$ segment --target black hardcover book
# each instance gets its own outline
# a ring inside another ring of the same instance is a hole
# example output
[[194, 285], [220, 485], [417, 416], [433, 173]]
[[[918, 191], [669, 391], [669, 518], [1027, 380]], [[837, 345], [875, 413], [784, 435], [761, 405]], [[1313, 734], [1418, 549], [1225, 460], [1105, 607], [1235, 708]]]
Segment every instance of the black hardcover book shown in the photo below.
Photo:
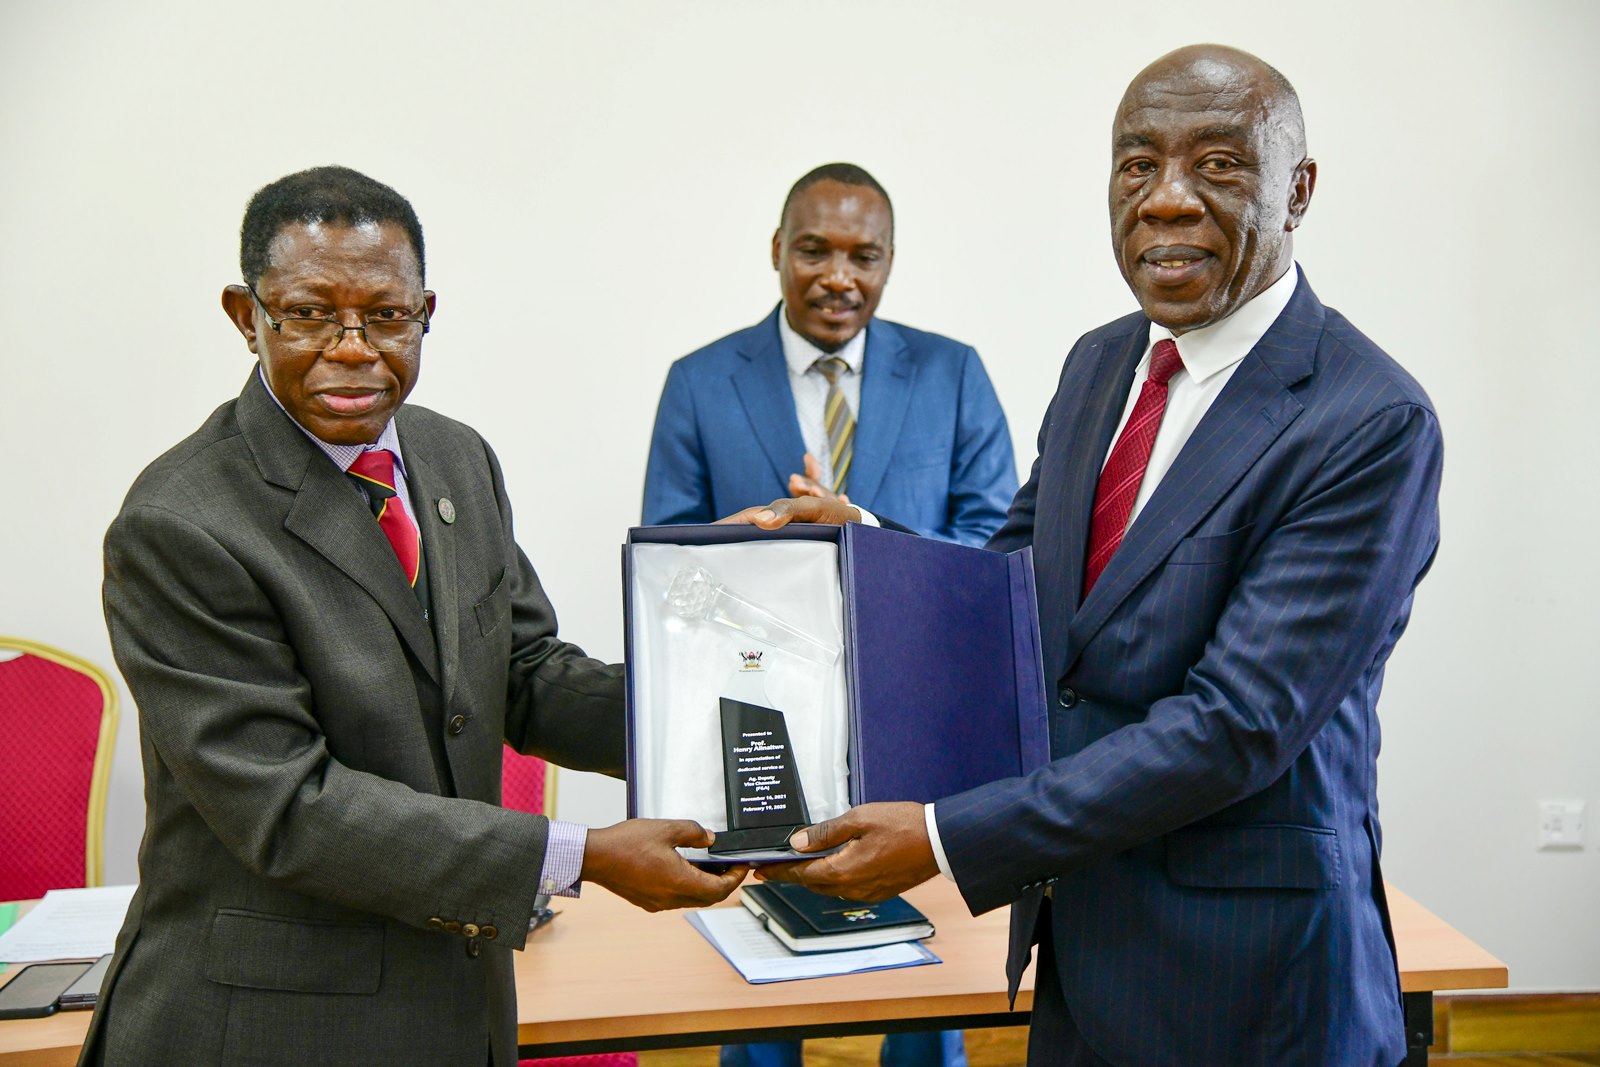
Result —
[[762, 919], [768, 930], [795, 952], [833, 951], [878, 946], [931, 937], [935, 929], [924, 914], [899, 896], [876, 904], [840, 899], [819, 894], [796, 884], [764, 883], [745, 886], [741, 891], [744, 906]]

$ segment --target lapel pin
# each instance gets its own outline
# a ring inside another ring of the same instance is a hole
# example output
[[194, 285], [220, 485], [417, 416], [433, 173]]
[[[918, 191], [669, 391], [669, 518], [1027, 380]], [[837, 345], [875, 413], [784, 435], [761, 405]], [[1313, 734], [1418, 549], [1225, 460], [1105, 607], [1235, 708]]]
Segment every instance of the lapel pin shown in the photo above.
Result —
[[456, 511], [452, 501], [448, 498], [440, 498], [437, 503], [437, 508], [440, 518], [447, 524], [453, 524], [456, 518]]

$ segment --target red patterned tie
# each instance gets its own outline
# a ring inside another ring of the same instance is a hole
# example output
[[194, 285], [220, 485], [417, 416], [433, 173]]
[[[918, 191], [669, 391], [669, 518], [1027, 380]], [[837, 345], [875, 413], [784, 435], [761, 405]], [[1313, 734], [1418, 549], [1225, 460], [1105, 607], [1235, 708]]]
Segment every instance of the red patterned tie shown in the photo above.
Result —
[[367, 490], [370, 504], [380, 527], [390, 543], [410, 584], [416, 585], [420, 560], [420, 537], [417, 528], [398, 500], [394, 475], [395, 455], [389, 450], [375, 449], [363, 452], [351, 466], [348, 473], [360, 479]]
[[1119, 546], [1127, 527], [1163, 416], [1168, 394], [1168, 380], [1183, 367], [1176, 346], [1172, 339], [1158, 341], [1152, 352], [1148, 377], [1142, 387], [1132, 412], [1104, 465], [1097, 487], [1091, 521], [1083, 594], [1085, 598]]

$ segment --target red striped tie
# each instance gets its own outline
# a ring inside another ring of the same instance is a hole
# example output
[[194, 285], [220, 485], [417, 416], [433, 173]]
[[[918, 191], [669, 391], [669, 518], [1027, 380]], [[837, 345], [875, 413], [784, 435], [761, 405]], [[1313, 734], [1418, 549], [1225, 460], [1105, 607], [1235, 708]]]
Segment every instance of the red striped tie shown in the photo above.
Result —
[[360, 479], [367, 490], [370, 505], [382, 530], [392, 547], [410, 584], [415, 586], [420, 565], [420, 537], [417, 528], [398, 500], [394, 476], [395, 454], [388, 450], [374, 449], [362, 453], [350, 467], [348, 473]]
[[1129, 518], [1148, 464], [1167, 401], [1168, 381], [1182, 366], [1176, 345], [1171, 339], [1158, 341], [1152, 352], [1149, 371], [1128, 421], [1107, 459], [1098, 483], [1092, 515], [1083, 592], [1085, 598], [1118, 548], [1129, 523]]

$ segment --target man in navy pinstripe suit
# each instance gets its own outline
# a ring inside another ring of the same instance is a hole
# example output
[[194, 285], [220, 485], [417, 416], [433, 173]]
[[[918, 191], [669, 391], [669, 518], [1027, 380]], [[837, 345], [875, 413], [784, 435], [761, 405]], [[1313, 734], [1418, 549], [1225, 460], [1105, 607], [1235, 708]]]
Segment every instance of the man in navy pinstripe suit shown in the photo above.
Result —
[[[1109, 197], [1115, 255], [1142, 310], [1088, 333], [1072, 349], [1039, 436], [1039, 457], [991, 548], [1034, 547], [1045, 672], [1052, 687], [1051, 763], [1037, 772], [923, 805], [868, 804], [796, 836], [805, 849], [845, 844], [838, 854], [763, 872], [843, 896], [879, 900], [941, 873], [954, 879], [974, 913], [1012, 904], [1011, 989], [1040, 945], [1029, 1064], [1397, 1064], [1405, 1054], [1400, 991], [1380, 872], [1375, 766], [1380, 741], [1376, 705], [1386, 663], [1436, 549], [1442, 448], [1438, 421], [1421, 386], [1337, 312], [1322, 305], [1293, 261], [1292, 240], [1316, 185], [1296, 95], [1283, 76], [1254, 56], [1219, 46], [1193, 46], [1158, 59], [1130, 84], [1116, 115]], [[1102, 471], [1125, 472], [1123, 428], [1150, 422], [1156, 427], [1124, 482], [1133, 503], [1108, 533], [1099, 503], [1118, 487], [1102, 484]], [[810, 498], [743, 513], [761, 525], [860, 517], [839, 502]], [[1140, 399], [1168, 373], [1163, 407]], [[1114, 547], [1103, 567], [1090, 561], [1090, 541]]]

